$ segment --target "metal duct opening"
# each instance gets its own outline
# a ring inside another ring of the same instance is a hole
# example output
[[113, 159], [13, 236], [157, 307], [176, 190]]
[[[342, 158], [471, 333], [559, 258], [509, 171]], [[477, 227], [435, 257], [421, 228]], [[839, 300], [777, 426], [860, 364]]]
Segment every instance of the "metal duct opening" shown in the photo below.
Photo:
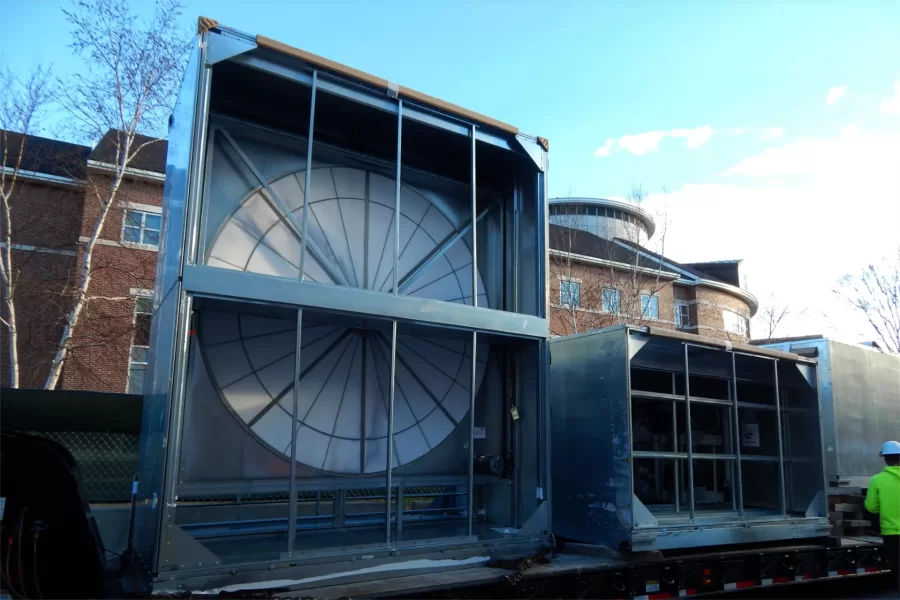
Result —
[[[391, 342], [390, 325], [370, 318], [348, 326], [307, 318], [303, 324], [301, 338], [300, 404], [295, 425], [297, 430], [296, 461], [317, 470], [338, 474], [372, 474], [384, 471], [387, 448]], [[201, 310], [198, 335], [204, 361], [219, 395], [232, 412], [257, 439], [279, 455], [290, 458], [293, 387], [296, 336], [295, 321], [235, 312]], [[439, 445], [462, 422], [469, 411], [471, 378], [471, 343], [456, 339], [401, 333], [398, 337], [393, 456], [392, 463], [395, 468], [411, 463]], [[488, 354], [487, 344], [479, 344], [476, 387], [480, 387]]]

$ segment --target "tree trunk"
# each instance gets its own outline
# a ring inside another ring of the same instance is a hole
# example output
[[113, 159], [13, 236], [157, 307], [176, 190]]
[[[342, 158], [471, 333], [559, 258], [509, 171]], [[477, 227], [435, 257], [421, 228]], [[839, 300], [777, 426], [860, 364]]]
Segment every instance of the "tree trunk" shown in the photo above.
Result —
[[2, 252], [0, 271], [0, 275], [2, 275], [3, 299], [6, 310], [6, 324], [8, 332], [9, 381], [9, 387], [14, 388], [19, 388], [19, 368], [17, 348], [17, 329], [16, 314], [13, 299], [12, 252], [11, 219], [10, 219], [8, 198], [4, 197], [2, 201], [2, 222], [5, 247]]
[[122, 181], [125, 168], [125, 158], [128, 153], [130, 144], [126, 144], [125, 149], [121, 156], [120, 161], [106, 200], [102, 203], [100, 212], [92, 230], [90, 238], [84, 247], [80, 283], [75, 293], [75, 299], [72, 307], [66, 318], [66, 322], [59, 343], [59, 347], [51, 365], [44, 387], [49, 390], [55, 389], [61, 375], [62, 369], [69, 353], [70, 346], [75, 330], [88, 297], [88, 291], [92, 276], [92, 254], [103, 228], [110, 209], [113, 203], [118, 189]]

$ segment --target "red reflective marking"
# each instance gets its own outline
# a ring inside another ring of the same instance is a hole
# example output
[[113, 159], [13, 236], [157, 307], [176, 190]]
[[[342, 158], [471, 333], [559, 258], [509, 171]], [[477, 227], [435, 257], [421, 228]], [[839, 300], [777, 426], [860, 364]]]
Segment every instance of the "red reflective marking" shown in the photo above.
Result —
[[775, 577], [772, 579], [773, 583], [784, 583], [789, 582], [789, 578], [787, 577]]
[[880, 572], [881, 570], [880, 568], [874, 567], [867, 567], [866, 569], [865, 567], [865, 572], [868, 573]]
[[738, 589], [743, 589], [747, 588], [752, 587], [755, 585], [755, 581], [740, 581], [742, 582], [737, 582], [736, 587]]
[[855, 570], [849, 569], [845, 569], [847, 570], [837, 570], [838, 576], [842, 576], [855, 574]]
[[807, 580], [812, 579], [812, 575], [810, 574], [806, 574], [802, 575], [802, 577], [803, 580]]
[[693, 595], [697, 593], [696, 589], [694, 588], [688, 588], [685, 590], [687, 595]]
[[649, 594], [649, 600], [662, 600], [667, 599], [672, 597], [670, 593], [666, 592], [655, 593]]

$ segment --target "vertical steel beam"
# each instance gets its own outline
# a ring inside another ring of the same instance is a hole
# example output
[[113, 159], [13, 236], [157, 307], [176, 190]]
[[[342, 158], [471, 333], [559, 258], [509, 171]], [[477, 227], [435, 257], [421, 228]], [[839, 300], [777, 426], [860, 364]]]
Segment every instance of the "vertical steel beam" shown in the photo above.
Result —
[[468, 486], [468, 536], [473, 535], [474, 485], [474, 420], [476, 388], [477, 346], [477, 332], [472, 331], [472, 356], [470, 386], [470, 404], [469, 411], [470, 417], [469, 440]]
[[694, 522], [695, 514], [694, 479], [692, 442], [692, 428], [690, 406], [689, 363], [689, 346], [684, 343], [685, 396], [686, 420], [685, 430], [688, 467], [688, 492], [690, 519]]
[[736, 483], [735, 492], [738, 498], [737, 507], [739, 518], [743, 519], [744, 515], [743, 489], [742, 480], [741, 457], [741, 444], [739, 418], [738, 399], [736, 369], [736, 361], [735, 354], [731, 353], [732, 365], [732, 390], [733, 426], [734, 452], [736, 457], [735, 466]]
[[[477, 357], [477, 332], [472, 331], [472, 356], [470, 384], [470, 409], [468, 483], [468, 535], [473, 536], [474, 524], [474, 433]], [[471, 151], [470, 155], [471, 171], [471, 211], [472, 233], [472, 293], [473, 307], [477, 307], [478, 287], [477, 220], [476, 145], [476, 129], [474, 124], [471, 128]]]
[[[680, 513], [680, 497], [681, 477], [680, 460], [676, 459], [673, 462], [674, 500], [675, 511]], [[677, 404], [673, 398], [671, 405], [672, 409], [672, 451], [678, 453], [677, 435], [678, 437], [677, 418]], [[674, 396], [676, 392], [676, 373], [672, 372], [672, 378], [671, 392]]]
[[782, 418], [780, 400], [778, 370], [778, 359], [772, 361], [773, 366], [775, 395], [775, 400], [777, 423], [777, 430], [779, 481], [779, 494], [780, 508], [782, 515], [786, 515], [787, 509], [784, 464], [782, 424]]
[[391, 532], [390, 528], [391, 516], [392, 461], [394, 425], [395, 392], [396, 386], [396, 360], [397, 338], [398, 325], [397, 321], [393, 321], [392, 326], [390, 373], [388, 417], [387, 452], [386, 461], [386, 491], [385, 495], [386, 535], [386, 543], [391, 544]]
[[155, 550], [159, 570], [162, 566], [162, 548], [166, 541], [167, 529], [175, 524], [176, 510], [177, 486], [180, 482], [181, 454], [188, 370], [193, 297], [179, 291], [180, 296], [179, 309], [176, 315], [173, 376], [171, 385], [170, 418], [166, 448], [168, 452], [166, 458], [162, 492], [164, 500], [161, 507], [162, 521], [157, 542], [159, 546]]
[[[388, 436], [387, 440], [385, 512], [386, 518], [386, 543], [391, 544], [391, 527], [392, 463], [396, 377], [396, 363], [398, 322], [393, 320], [392, 325], [391, 360], [391, 375], [389, 393], [388, 422]], [[399, 294], [399, 264], [400, 242], [400, 216], [402, 149], [403, 100], [398, 100], [397, 131], [397, 142], [394, 225], [393, 272], [393, 292], [395, 296]]]
[[520, 244], [519, 240], [521, 201], [521, 187], [516, 183], [513, 194], [513, 214], [512, 237], [507, 239], [511, 239], [513, 259], [513, 271], [512, 275], [513, 279], [513, 294], [512, 311], [516, 313], [520, 312], [519, 301], [519, 266], [520, 258], [519, 254]]
[[292, 424], [290, 458], [289, 475], [289, 493], [288, 538], [288, 555], [290, 556], [294, 549], [296, 535], [297, 515], [296, 449], [298, 429], [297, 425], [300, 399], [299, 383], [301, 371], [301, 345], [302, 309], [297, 309], [295, 348], [295, 354], [292, 397]]
[[404, 507], [404, 485], [398, 485], [396, 517], [396, 541], [398, 542], [402, 540], [402, 523]]
[[309, 204], [309, 191], [311, 183], [312, 156], [313, 152], [315, 114], [317, 89], [317, 70], [313, 70], [312, 76], [308, 139], [304, 190], [303, 195], [304, 199], [303, 208], [303, 221], [301, 227], [301, 247], [299, 265], [299, 278], [304, 280], [305, 259], [307, 243]]
[[[203, 196], [200, 189], [205, 188], [204, 183], [206, 179], [205, 167], [208, 163], [203, 154], [208, 158], [213, 151], [212, 145], [208, 143], [208, 120], [211, 89], [211, 68], [206, 63], [207, 46], [205, 43], [201, 53], [201, 62], [198, 86], [198, 100], [195, 106], [194, 119], [195, 129], [192, 133], [192, 144], [195, 150], [190, 158], [188, 187], [185, 202], [185, 217], [186, 231], [183, 238], [184, 246], [182, 250], [182, 270], [185, 263], [194, 264], [198, 263], [197, 250], [199, 243], [199, 234], [201, 213], [206, 211], [201, 204]], [[176, 249], [166, 249], [172, 252]]]
[[393, 285], [392, 287], [394, 295], [399, 295], [399, 265], [400, 243], [400, 214], [402, 150], [403, 101], [399, 99], [398, 104], [397, 139], [396, 176], [395, 201], [394, 222], [393, 275]]
[[477, 219], [476, 156], [476, 128], [473, 124], [471, 128], [471, 209], [472, 235], [472, 280], [473, 306], [477, 307], [478, 285], [478, 278], [477, 229]]
[[[289, 482], [289, 498], [288, 555], [290, 556], [294, 548], [296, 535], [297, 507], [296, 454], [297, 435], [298, 431], [297, 423], [299, 408], [299, 382], [301, 370], [302, 322], [302, 309], [298, 309], [297, 317], [294, 373], [293, 381], [291, 451]], [[315, 111], [317, 88], [317, 71], [313, 69], [311, 88], [310, 106], [305, 177], [305, 183], [303, 193], [303, 221], [301, 227], [301, 245], [299, 261], [299, 279], [304, 279], [308, 226], [309, 202], [309, 191], [311, 183], [311, 175], [314, 134]]]

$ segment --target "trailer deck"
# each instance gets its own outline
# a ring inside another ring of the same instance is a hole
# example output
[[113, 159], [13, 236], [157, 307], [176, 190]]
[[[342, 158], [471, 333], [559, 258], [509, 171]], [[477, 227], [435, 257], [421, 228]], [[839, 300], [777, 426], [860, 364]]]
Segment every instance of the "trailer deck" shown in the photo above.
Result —
[[397, 572], [406, 574], [391, 576], [390, 571], [377, 580], [347, 581], [348, 573], [339, 584], [333, 579], [312, 578], [295, 581], [269, 581], [263, 590], [257, 585], [229, 586], [195, 594], [244, 595], [251, 590], [276, 598], [307, 596], [318, 598], [410, 598], [433, 597], [471, 598], [485, 597], [500, 598], [624, 598], [644, 600], [694, 596], [720, 595], [728, 592], [879, 575], [886, 573], [880, 553], [881, 539], [876, 537], [830, 538], [815, 543], [783, 544], [673, 552], [650, 552], [624, 556], [602, 547], [571, 543], [536, 554], [509, 561], [471, 560], [468, 567], [410, 574], [409, 568]]

